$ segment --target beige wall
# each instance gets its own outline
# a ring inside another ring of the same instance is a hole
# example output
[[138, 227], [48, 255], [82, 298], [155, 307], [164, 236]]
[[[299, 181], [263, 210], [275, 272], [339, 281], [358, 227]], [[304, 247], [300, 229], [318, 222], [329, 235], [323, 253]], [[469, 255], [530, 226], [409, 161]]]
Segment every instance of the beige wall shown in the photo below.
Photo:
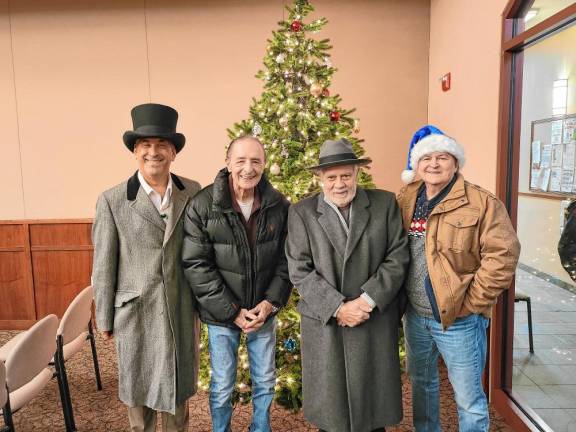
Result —
[[[429, 87], [429, 121], [457, 139], [465, 148], [467, 155], [467, 163], [462, 172], [468, 180], [494, 192], [496, 184], [497, 136], [501, 35], [501, 15], [508, 0], [431, 0]], [[447, 92], [442, 92], [439, 80], [448, 71], [452, 76], [452, 89]]]
[[[179, 129], [187, 135], [188, 145], [174, 163], [174, 171], [208, 184], [222, 165], [224, 147], [227, 141], [226, 128], [245, 117], [252, 97], [260, 94], [262, 85], [253, 75], [260, 68], [267, 40], [283, 15], [283, 2], [263, 0], [183, 1], [148, 0], [146, 10], [141, 0], [18, 0], [8, 9], [8, 0], [0, 0], [0, 88], [6, 97], [0, 107], [0, 124], [4, 134], [2, 148], [7, 167], [0, 171], [1, 193], [0, 219], [91, 217], [98, 193], [128, 177], [136, 167], [132, 156], [122, 147], [121, 134], [131, 127], [129, 110], [133, 105], [151, 100], [176, 106], [180, 113]], [[405, 162], [406, 144], [412, 131], [426, 122], [428, 85], [429, 1], [373, 0], [315, 0], [318, 14], [331, 20], [322, 35], [333, 39], [333, 63], [338, 69], [331, 90], [342, 95], [344, 108], [356, 107], [368, 153], [374, 159], [373, 172], [377, 185], [394, 190], [400, 186], [399, 174]]]
[[0, 60], [0, 94], [2, 98], [0, 105], [0, 130], [2, 131], [1, 150], [3, 165], [0, 171], [0, 184], [4, 185], [0, 194], [0, 219], [12, 219], [21, 218], [24, 213], [24, 196], [22, 186], [20, 150], [18, 143], [18, 133], [17, 112], [13, 74], [12, 48], [9, 17], [7, 13], [8, 7], [8, 0], [0, 0]]

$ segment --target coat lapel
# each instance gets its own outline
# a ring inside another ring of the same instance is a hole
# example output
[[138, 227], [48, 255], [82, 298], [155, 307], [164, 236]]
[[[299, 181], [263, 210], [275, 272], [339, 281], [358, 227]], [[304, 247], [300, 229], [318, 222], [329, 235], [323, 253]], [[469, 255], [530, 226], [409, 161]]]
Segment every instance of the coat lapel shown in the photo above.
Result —
[[352, 202], [350, 228], [350, 232], [346, 246], [345, 253], [345, 261], [349, 258], [363, 234], [368, 224], [370, 218], [370, 214], [367, 208], [371, 204], [366, 193], [363, 189], [359, 188], [358, 187], [356, 197]]
[[152, 202], [148, 196], [145, 192], [143, 188], [139, 188], [136, 198], [130, 205], [132, 209], [138, 213], [142, 217], [163, 231], [165, 231], [166, 226], [159, 213]]
[[168, 242], [173, 233], [176, 226], [177, 226], [183, 211], [189, 199], [188, 195], [183, 192], [178, 188], [174, 187], [172, 191], [172, 219], [171, 223], [167, 224], [168, 232], [166, 232], [164, 239], [164, 245]]
[[136, 173], [127, 181], [127, 198], [129, 202], [131, 200], [130, 207], [142, 217], [165, 232], [165, 224], [154, 205], [141, 186], [137, 176], [138, 172], [137, 170]]
[[344, 257], [346, 246], [347, 238], [343, 228], [340, 225], [341, 223], [334, 211], [324, 200], [324, 196], [322, 193], [317, 196], [318, 201], [317, 210], [320, 214], [318, 218], [319, 225], [320, 225], [333, 247], [341, 257]]

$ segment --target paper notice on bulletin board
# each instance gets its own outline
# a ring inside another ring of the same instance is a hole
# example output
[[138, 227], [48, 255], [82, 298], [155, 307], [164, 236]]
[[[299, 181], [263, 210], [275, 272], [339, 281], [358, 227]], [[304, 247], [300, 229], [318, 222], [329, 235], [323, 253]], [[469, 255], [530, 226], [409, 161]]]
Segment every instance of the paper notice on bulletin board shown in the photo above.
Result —
[[531, 171], [530, 184], [530, 188], [535, 189], [540, 189], [538, 182], [542, 171], [542, 169], [538, 168], [536, 169], [532, 169]]
[[562, 172], [561, 168], [552, 168], [550, 171], [550, 179], [549, 190], [552, 192], [560, 192], [561, 190], [561, 178]]
[[563, 146], [561, 145], [553, 145], [552, 148], [552, 157], [551, 166], [554, 167], [561, 167], [562, 165], [562, 160]]
[[552, 146], [550, 145], [544, 145], [542, 148], [540, 166], [543, 168], [548, 168], [551, 166], [551, 162]]
[[563, 124], [563, 120], [556, 120], [551, 122], [551, 144], [554, 145], [561, 144], [563, 136], [562, 137]]
[[574, 171], [572, 170], [562, 170], [561, 179], [561, 192], [570, 193], [572, 190], [574, 179]]
[[563, 156], [562, 168], [565, 170], [569, 170], [574, 171], [575, 166], [576, 162], [576, 142], [572, 142], [572, 143], [564, 145]]
[[569, 118], [564, 120], [563, 138], [563, 142], [566, 144], [570, 143], [572, 141], [576, 140], [575, 132], [576, 130], [576, 118]]
[[532, 169], [536, 169], [540, 168], [541, 156], [541, 142], [539, 141], [533, 141], [532, 144]]
[[531, 183], [531, 188], [536, 189], [543, 191], [548, 191], [548, 187], [549, 183], [551, 170], [548, 168], [543, 168], [537, 169], [532, 170]]

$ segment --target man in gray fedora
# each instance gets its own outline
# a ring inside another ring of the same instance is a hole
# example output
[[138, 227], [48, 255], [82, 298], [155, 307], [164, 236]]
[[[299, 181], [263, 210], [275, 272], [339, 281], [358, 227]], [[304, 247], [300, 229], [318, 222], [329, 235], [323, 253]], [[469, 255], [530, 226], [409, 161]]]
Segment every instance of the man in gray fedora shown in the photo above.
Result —
[[304, 415], [313, 425], [330, 432], [360, 432], [383, 431], [386, 426], [398, 423], [402, 418], [402, 397], [398, 346], [399, 298], [409, 259], [407, 240], [394, 194], [386, 191], [360, 188], [356, 183], [360, 167], [372, 160], [357, 158], [349, 141], [341, 139], [337, 141], [328, 140], [321, 147], [319, 164], [311, 168], [319, 177], [323, 191], [290, 207], [288, 222], [288, 237], [286, 247], [290, 278], [301, 296], [297, 308], [301, 315], [301, 337]]
[[198, 183], [171, 173], [170, 166], [185, 144], [185, 136], [176, 132], [178, 113], [171, 107], [150, 103], [137, 106], [131, 111], [134, 129], [124, 134], [124, 144], [134, 154], [138, 167], [136, 173], [126, 181], [104, 192], [98, 199], [93, 228], [94, 257], [92, 279], [95, 296], [97, 326], [106, 339], [113, 338], [117, 347], [119, 378], [119, 398], [127, 405], [131, 431], [154, 431], [156, 427], [156, 411], [162, 411], [162, 431], [188, 431], [188, 398], [196, 392], [198, 361], [198, 336], [199, 324], [194, 297], [185, 280], [180, 260], [183, 237], [183, 212], [188, 201], [200, 188]]

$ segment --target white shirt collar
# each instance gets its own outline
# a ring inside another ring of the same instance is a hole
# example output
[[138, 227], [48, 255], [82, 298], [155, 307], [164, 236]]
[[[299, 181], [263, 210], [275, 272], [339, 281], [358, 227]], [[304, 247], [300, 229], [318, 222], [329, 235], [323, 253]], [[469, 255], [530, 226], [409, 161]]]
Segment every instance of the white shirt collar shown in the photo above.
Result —
[[140, 183], [142, 187], [146, 193], [148, 195], [159, 212], [161, 212], [170, 206], [173, 184], [172, 178], [170, 174], [168, 183], [164, 197], [161, 197], [159, 193], [154, 190], [146, 181], [140, 171], [138, 171], [138, 178]]

